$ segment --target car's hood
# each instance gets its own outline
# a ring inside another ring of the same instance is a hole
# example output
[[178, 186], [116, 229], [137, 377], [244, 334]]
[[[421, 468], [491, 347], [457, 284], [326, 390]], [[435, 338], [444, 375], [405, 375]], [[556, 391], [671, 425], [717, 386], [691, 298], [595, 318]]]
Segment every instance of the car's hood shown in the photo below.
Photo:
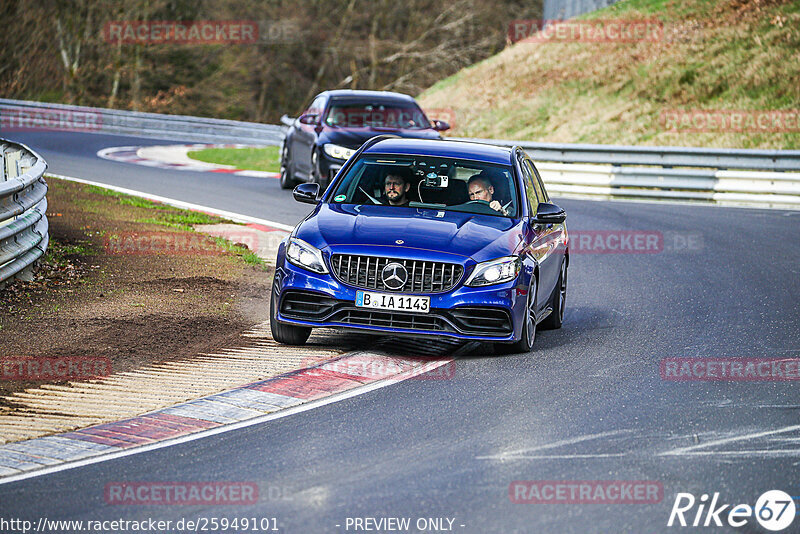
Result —
[[358, 148], [365, 142], [375, 136], [389, 134], [397, 135], [404, 138], [437, 139], [441, 137], [437, 131], [430, 129], [407, 129], [385, 128], [346, 128], [326, 126], [321, 134], [319, 138], [321, 143], [331, 143], [350, 148]]
[[351, 250], [360, 246], [397, 247], [411, 250], [439, 252], [462, 257], [471, 257], [476, 263], [512, 254], [520, 241], [522, 221], [501, 217], [431, 209], [399, 208], [385, 206], [321, 204], [313, 215], [298, 227], [297, 236], [320, 249], [341, 250]]

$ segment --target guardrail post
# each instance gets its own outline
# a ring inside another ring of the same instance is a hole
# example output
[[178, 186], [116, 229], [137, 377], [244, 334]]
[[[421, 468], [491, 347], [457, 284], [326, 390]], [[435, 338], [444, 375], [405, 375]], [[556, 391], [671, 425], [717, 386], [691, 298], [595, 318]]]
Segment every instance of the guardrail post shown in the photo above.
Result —
[[19, 163], [20, 151], [13, 151], [13, 152], [6, 154], [6, 172], [7, 176], [6, 180], [16, 178], [20, 175]]

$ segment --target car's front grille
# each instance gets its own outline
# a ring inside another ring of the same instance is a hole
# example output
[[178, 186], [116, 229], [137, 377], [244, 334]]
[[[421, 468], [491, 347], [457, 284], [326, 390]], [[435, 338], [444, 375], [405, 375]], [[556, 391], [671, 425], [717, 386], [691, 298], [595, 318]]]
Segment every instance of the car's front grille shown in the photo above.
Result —
[[[390, 258], [359, 255], [334, 254], [331, 259], [334, 276], [341, 282], [357, 287], [382, 291], [392, 291], [406, 293], [433, 293], [450, 291], [459, 282], [463, 273], [463, 267], [459, 264], [440, 262], [429, 262], [418, 260], [396, 259]], [[387, 287], [384, 283], [382, 277], [382, 271], [389, 263], [398, 263], [404, 266], [407, 273], [407, 279], [404, 285], [398, 288]]]
[[492, 335], [506, 335], [511, 333], [513, 329], [511, 319], [507, 311], [499, 308], [481, 307], [458, 307], [449, 311], [450, 316], [458, 329], [467, 334]]
[[329, 321], [340, 323], [356, 325], [384, 327], [402, 329], [411, 329], [431, 331], [454, 331], [443, 318], [435, 315], [425, 314], [406, 313], [393, 311], [381, 311], [354, 309], [345, 309], [335, 313]]
[[283, 297], [280, 310], [282, 315], [293, 318], [309, 320], [321, 319], [330, 314], [337, 302], [336, 300], [321, 294], [306, 291], [288, 290]]

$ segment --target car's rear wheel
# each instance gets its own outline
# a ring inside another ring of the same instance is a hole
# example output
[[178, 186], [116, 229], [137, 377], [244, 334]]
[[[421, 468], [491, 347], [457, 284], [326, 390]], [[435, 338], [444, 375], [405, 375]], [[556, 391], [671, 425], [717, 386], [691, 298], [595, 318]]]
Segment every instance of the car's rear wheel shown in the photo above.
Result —
[[291, 163], [291, 159], [288, 148], [284, 143], [281, 156], [280, 181], [280, 185], [282, 189], [291, 189], [296, 185], [296, 181], [293, 176]]
[[551, 314], [541, 323], [542, 329], [558, 329], [562, 327], [565, 307], [567, 288], [567, 263], [565, 258], [562, 263], [558, 281], [552, 297], [550, 305], [552, 309]]
[[310, 335], [312, 329], [309, 327], [303, 327], [281, 323], [277, 320], [278, 308], [278, 296], [274, 289], [271, 293], [270, 323], [272, 336], [274, 340], [280, 343], [290, 345], [301, 345], [305, 344]]
[[528, 292], [528, 297], [526, 301], [525, 315], [521, 337], [517, 342], [508, 344], [506, 343], [499, 343], [495, 344], [495, 354], [504, 354], [528, 353], [532, 350], [536, 334], [535, 305], [535, 298], [537, 283], [534, 277]]

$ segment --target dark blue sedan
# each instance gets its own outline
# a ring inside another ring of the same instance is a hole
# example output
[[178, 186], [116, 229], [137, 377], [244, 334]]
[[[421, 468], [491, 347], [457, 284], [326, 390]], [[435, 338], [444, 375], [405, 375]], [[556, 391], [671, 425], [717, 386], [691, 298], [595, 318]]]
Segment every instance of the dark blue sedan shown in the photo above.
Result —
[[304, 113], [294, 121], [287, 132], [281, 147], [281, 163], [280, 184], [283, 189], [293, 188], [299, 182], [319, 183], [324, 189], [349, 157], [367, 140], [376, 136], [389, 133], [406, 138], [441, 139], [440, 132], [449, 129], [449, 125], [444, 121], [428, 119], [412, 96], [393, 92], [357, 90], [332, 90], [322, 92], [313, 99]]
[[460, 339], [494, 342], [500, 352], [528, 352], [532, 348], [537, 328], [561, 328], [564, 313], [569, 252], [564, 210], [551, 203], [533, 161], [520, 147], [506, 148], [468, 142], [404, 139], [383, 135], [366, 142], [346, 163], [321, 198], [319, 184], [301, 184], [294, 189], [295, 200], [317, 205], [279, 247], [271, 301], [271, 326], [274, 339], [285, 344], [304, 344], [313, 327], [331, 327], [414, 336], [447, 336]]

